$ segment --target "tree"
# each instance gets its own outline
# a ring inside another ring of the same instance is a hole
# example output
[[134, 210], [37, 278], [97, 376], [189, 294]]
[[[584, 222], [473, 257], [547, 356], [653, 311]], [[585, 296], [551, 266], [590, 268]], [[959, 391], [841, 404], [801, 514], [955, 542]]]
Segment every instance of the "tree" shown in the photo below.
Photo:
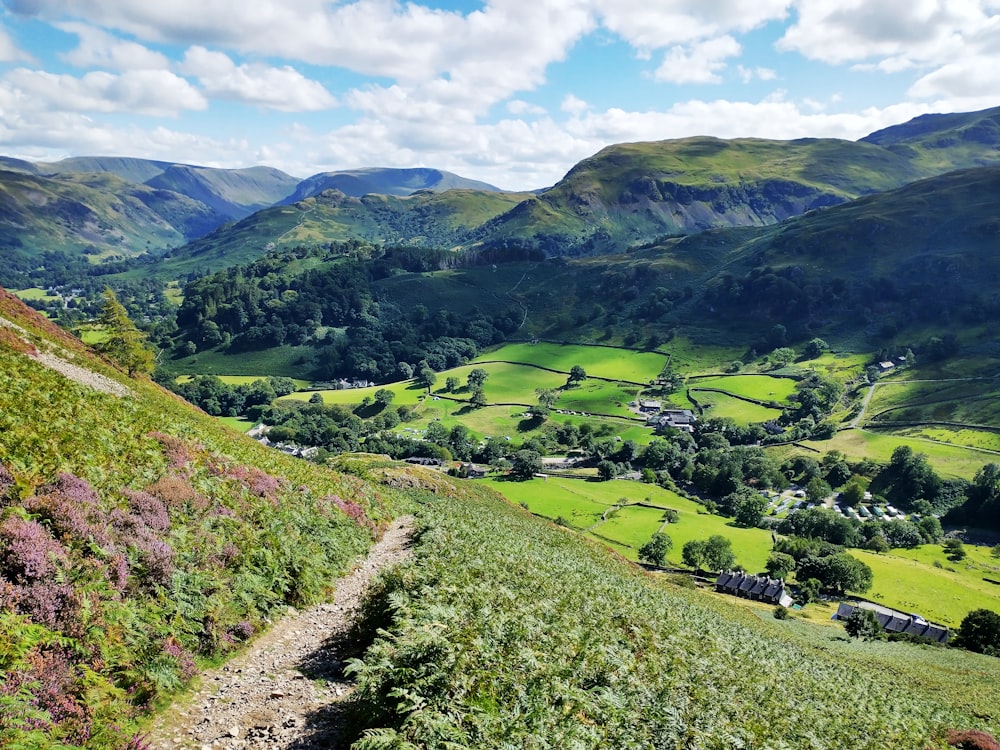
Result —
[[474, 390], [469, 402], [478, 409], [487, 405], [487, 401], [484, 392], [481, 387]]
[[538, 451], [523, 449], [516, 452], [511, 460], [511, 469], [510, 474], [517, 479], [525, 480], [529, 480], [537, 473], [541, 472], [542, 466], [541, 457]]
[[323, 405], [324, 401], [322, 394], [318, 392], [314, 392], [310, 397], [308, 401], [309, 404], [318, 405]]
[[949, 538], [944, 540], [943, 545], [946, 557], [953, 562], [958, 562], [964, 559], [967, 555], [961, 540], [956, 538]]
[[383, 409], [393, 402], [395, 395], [393, 391], [382, 387], [375, 392], [374, 397], [375, 402], [380, 405]]
[[572, 385], [581, 382], [586, 379], [587, 375], [585, 369], [579, 365], [572, 366], [568, 376], [567, 385]]
[[417, 377], [420, 383], [429, 390], [433, 387], [437, 380], [437, 376], [434, 370], [429, 365], [426, 360], [422, 360], [418, 365]]
[[798, 601], [803, 604], [807, 604], [811, 602], [819, 599], [822, 586], [822, 582], [815, 578], [807, 578], [799, 583], [799, 590]]
[[731, 540], [721, 535], [712, 535], [705, 542], [703, 561], [706, 569], [716, 572], [733, 568], [736, 562], [735, 555], [732, 550]]
[[93, 347], [106, 356], [117, 365], [125, 369], [129, 377], [133, 377], [138, 373], [149, 374], [154, 368], [154, 354], [147, 348], [145, 334], [138, 330], [128, 316], [124, 307], [110, 288], [106, 286], [103, 296], [102, 308], [96, 320], [107, 334], [107, 338]]
[[1000, 657], [1000, 614], [986, 609], [978, 609], [971, 612], [962, 620], [956, 641], [957, 645], [970, 650]]
[[705, 552], [705, 542], [702, 540], [690, 540], [683, 545], [682, 552], [682, 562], [687, 566], [697, 570], [702, 568], [704, 562]]
[[820, 357], [823, 353], [829, 349], [829, 345], [822, 338], [812, 338], [806, 345], [804, 349], [804, 356], [808, 359], [814, 359]]
[[845, 630], [851, 637], [858, 638], [863, 638], [866, 640], [874, 640], [883, 636], [884, 632], [876, 614], [873, 610], [861, 607], [856, 607], [845, 623]]
[[488, 378], [489, 374], [484, 368], [474, 368], [469, 373], [467, 377], [467, 384], [471, 391], [472, 390], [481, 389]]
[[855, 475], [847, 481], [841, 493], [841, 501], [851, 507], [855, 507], [859, 505], [864, 498], [867, 485], [863, 477]]
[[818, 476], [810, 479], [806, 486], [805, 490], [809, 500], [814, 503], [819, 503], [832, 493], [832, 489], [828, 483]]
[[795, 357], [795, 353], [793, 349], [785, 347], [780, 347], [771, 352], [770, 356], [770, 360], [775, 366], [777, 368], [783, 367], [793, 361]]
[[459, 387], [460, 381], [458, 377], [454, 376], [450, 376], [446, 378], [445, 389], [446, 392], [454, 392]]
[[615, 478], [617, 474], [617, 467], [614, 462], [606, 459], [599, 462], [597, 466], [598, 475], [601, 481], [608, 481]]
[[672, 548], [672, 540], [666, 534], [660, 533], [655, 533], [650, 540], [641, 547], [638, 552], [639, 559], [660, 567], [664, 565], [668, 553]]
[[543, 388], [539, 388], [535, 390], [538, 400], [538, 412], [542, 417], [546, 416], [558, 399], [560, 395], [556, 389]]
[[796, 561], [791, 555], [779, 552], [772, 552], [769, 557], [766, 564], [766, 571], [771, 577], [784, 579], [795, 569]]
[[734, 510], [735, 520], [738, 525], [748, 528], [753, 528], [758, 526], [764, 518], [768, 508], [768, 502], [760, 495], [755, 492], [753, 496], [741, 498], [736, 502]]

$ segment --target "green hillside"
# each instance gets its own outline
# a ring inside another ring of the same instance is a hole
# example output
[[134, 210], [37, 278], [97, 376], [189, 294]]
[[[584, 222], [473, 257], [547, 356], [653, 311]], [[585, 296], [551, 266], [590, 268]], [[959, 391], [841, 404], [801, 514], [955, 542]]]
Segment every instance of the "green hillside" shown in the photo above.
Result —
[[77, 174], [56, 178], [45, 178], [16, 172], [0, 172], [0, 244], [10, 262], [3, 269], [2, 278], [6, 280], [16, 271], [34, 268], [44, 252], [62, 252], [69, 260], [87, 255], [94, 261], [107, 257], [128, 257], [176, 246], [218, 224], [221, 218], [204, 205], [182, 195], [127, 182], [112, 174]]
[[296, 606], [328, 595], [334, 577], [347, 568], [395, 509], [395, 494], [262, 447], [221, 426], [146, 380], [126, 378], [82, 345], [0, 290], [0, 560], [0, 746], [31, 748], [63, 747], [119, 748], [125, 745], [137, 718], [188, 681], [201, 666], [230, 654], [290, 604]]
[[323, 247], [332, 243], [356, 239], [366, 242], [448, 249], [460, 244], [477, 227], [514, 206], [524, 198], [523, 194], [454, 189], [441, 193], [423, 190], [406, 197], [372, 194], [354, 197], [337, 190], [329, 190], [286, 206], [277, 206], [258, 212], [234, 225], [228, 225], [177, 251], [155, 268], [155, 273], [164, 278], [182, 277], [193, 270], [203, 273], [254, 260], [269, 250], [301, 246], [309, 248]]
[[141, 379], [127, 379], [74, 340], [0, 290], [0, 360], [5, 385], [0, 394], [0, 664], [0, 745], [40, 748], [140, 746], [133, 723], [205, 666], [234, 652], [290, 604], [297, 606], [329, 594], [332, 583], [386, 521], [406, 506], [420, 516], [414, 562], [385, 575], [368, 600], [356, 633], [367, 648], [351, 668], [359, 683], [346, 719], [360, 749], [407, 741], [415, 746], [500, 747], [727, 747], [738, 744], [778, 747], [940, 747], [950, 727], [998, 731], [1000, 702], [993, 658], [914, 645], [849, 642], [841, 631], [760, 617], [721, 599], [654, 579], [600, 546], [539, 521], [481, 486], [368, 456], [340, 457], [334, 471], [256, 445]]

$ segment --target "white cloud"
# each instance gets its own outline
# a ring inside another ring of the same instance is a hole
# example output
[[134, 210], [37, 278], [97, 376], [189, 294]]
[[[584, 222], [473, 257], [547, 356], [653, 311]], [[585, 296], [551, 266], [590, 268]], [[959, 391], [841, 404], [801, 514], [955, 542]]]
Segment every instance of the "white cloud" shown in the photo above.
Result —
[[662, 63], [653, 75], [656, 80], [680, 84], [699, 83], [721, 83], [722, 78], [717, 74], [726, 67], [726, 58], [737, 56], [741, 51], [741, 45], [732, 37], [728, 35], [683, 47], [673, 47], [667, 51]]
[[583, 100], [572, 94], [567, 94], [564, 98], [560, 106], [561, 110], [576, 116], [581, 114], [589, 109], [589, 105]]
[[731, 31], [747, 32], [767, 22], [785, 17], [791, 0], [692, 0], [594, 0], [594, 5], [605, 26], [639, 49], [649, 51], [708, 38], [717, 37]]
[[309, 79], [289, 66], [277, 68], [259, 64], [242, 64], [238, 66], [224, 53], [211, 51], [199, 46], [188, 49], [179, 68], [183, 73], [196, 77], [208, 96], [251, 104], [286, 112], [318, 111], [336, 106], [336, 100], [319, 82]]
[[506, 108], [508, 112], [514, 115], [541, 115], [546, 114], [546, 108], [518, 99], [514, 99], [509, 101]]
[[169, 61], [165, 56], [138, 43], [118, 38], [104, 31], [82, 23], [69, 22], [56, 24], [56, 27], [68, 33], [76, 34], [79, 38], [79, 45], [69, 52], [61, 55], [62, 59], [77, 67], [84, 68], [97, 68], [124, 71], [145, 69], [164, 70], [169, 68]]
[[6, 29], [0, 26], [0, 62], [13, 62], [28, 59], [28, 55], [21, 51], [11, 37]]
[[736, 68], [738, 76], [743, 83], [747, 84], [756, 79], [763, 81], [775, 80], [778, 76], [777, 71], [764, 67], [749, 68], [739, 64]]
[[943, 64], [962, 51], [966, 44], [998, 21], [995, 10], [981, 0], [844, 0], [834, 3], [823, 0], [798, 0], [796, 6], [798, 17], [778, 42], [778, 50], [797, 52], [809, 58], [833, 64], [876, 60], [882, 69], [891, 72], [923, 65]]
[[128, 71], [119, 75], [96, 70], [79, 77], [19, 68], [9, 72], [0, 83], [0, 87], [11, 92], [30, 108], [77, 112], [124, 112], [152, 116], [174, 116], [183, 110], [200, 110], [208, 106], [203, 96], [185, 80], [168, 71], [150, 70]]

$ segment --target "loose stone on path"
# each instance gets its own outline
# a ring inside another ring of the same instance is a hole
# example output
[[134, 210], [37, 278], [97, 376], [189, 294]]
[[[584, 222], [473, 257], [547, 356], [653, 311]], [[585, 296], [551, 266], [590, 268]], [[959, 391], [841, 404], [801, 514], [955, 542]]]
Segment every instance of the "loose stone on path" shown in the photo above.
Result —
[[[343, 731], [336, 705], [350, 695], [353, 686], [341, 674], [342, 661], [332, 644], [347, 634], [364, 590], [374, 576], [384, 568], [407, 558], [412, 518], [397, 519], [356, 570], [338, 581], [334, 602], [299, 611], [289, 608], [290, 612], [226, 665], [201, 675], [199, 688], [164, 711], [155, 721], [148, 741], [154, 750], [299, 750], [309, 747], [337, 748]], [[310, 679], [300, 671], [308, 660], [310, 673], [320, 673], [319, 679]]]

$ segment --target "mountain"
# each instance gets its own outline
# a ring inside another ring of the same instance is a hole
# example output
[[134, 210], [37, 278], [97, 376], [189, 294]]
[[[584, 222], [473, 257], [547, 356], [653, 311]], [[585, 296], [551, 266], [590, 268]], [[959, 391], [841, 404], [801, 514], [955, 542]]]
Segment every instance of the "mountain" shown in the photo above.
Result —
[[1000, 107], [972, 113], [950, 114], [928, 114], [913, 119], [906, 123], [889, 127], [871, 134], [860, 140], [887, 148], [908, 158], [916, 158], [925, 162], [952, 168], [979, 166], [995, 162], [1000, 152]]
[[499, 192], [498, 188], [481, 181], [468, 179], [446, 171], [428, 168], [395, 169], [391, 168], [366, 168], [362, 169], [320, 173], [303, 180], [281, 203], [290, 204], [316, 195], [326, 190], [337, 190], [348, 196], [359, 197], [369, 194], [406, 196], [422, 190], [441, 192], [454, 189]]
[[551, 254], [593, 253], [638, 243], [659, 235], [688, 234], [721, 226], [767, 226], [816, 208], [830, 206], [960, 168], [1000, 163], [1000, 112], [1000, 108], [980, 112], [946, 115], [930, 115], [875, 133], [856, 142], [831, 139], [780, 140], [696, 138], [610, 146], [575, 166], [559, 183], [482, 228], [478, 235], [485, 244], [533, 243]]
[[62, 252], [69, 259], [87, 256], [94, 260], [112, 257], [128, 257], [179, 245], [216, 227], [224, 218], [203, 204], [181, 194], [126, 181], [109, 172], [69, 174], [56, 178], [38, 176], [22, 172], [0, 171], [0, 247], [4, 248], [6, 262], [0, 277], [7, 280], [12, 273], [31, 270], [44, 252]]
[[254, 167], [243, 169], [221, 169], [126, 157], [74, 157], [51, 164], [34, 165], [47, 174], [58, 176], [83, 173], [111, 173], [128, 182], [144, 184], [156, 189], [175, 192], [202, 203], [227, 220], [241, 219], [260, 209], [273, 205], [289, 194], [300, 181], [279, 170], [267, 167]]
[[237, 263], [248, 262], [275, 248], [316, 247], [336, 242], [355, 239], [371, 242], [439, 248], [453, 248], [466, 241], [475, 229], [519, 204], [527, 194], [458, 189], [443, 191], [420, 190], [404, 197], [381, 194], [367, 194], [361, 197], [349, 196], [338, 190], [328, 190], [289, 205], [262, 210], [234, 224], [221, 227], [216, 231], [175, 251], [152, 269], [152, 273], [165, 278], [181, 278], [192, 272], [215, 271]]
[[[719, 227], [769, 226], [818, 208], [833, 206], [960, 168], [1000, 162], [996, 133], [999, 109], [977, 113], [935, 116], [881, 131], [857, 142], [834, 139], [802, 139], [787, 141], [746, 138], [728, 140], [706, 137], [612, 145], [575, 165], [554, 187], [535, 193], [460, 191], [464, 221], [434, 227], [433, 216], [421, 211], [422, 200], [408, 205], [391, 201], [393, 192], [421, 196], [425, 185], [450, 186], [452, 181], [435, 182], [442, 173], [435, 170], [366, 170], [318, 175], [303, 182], [284, 202], [312, 212], [313, 205], [297, 200], [304, 196], [324, 196], [319, 202], [337, 206], [338, 211], [319, 211], [302, 221], [310, 229], [289, 231], [299, 215], [268, 208], [264, 215], [223, 229], [180, 254], [191, 256], [205, 254], [207, 245], [216, 248], [219, 257], [205, 268], [222, 268], [226, 252], [237, 252], [233, 262], [243, 262], [267, 247], [285, 247], [330, 239], [357, 239], [473, 249], [497, 258], [536, 250], [551, 256], [591, 255], [615, 252], [666, 236], [688, 235]], [[481, 201], [478, 211], [468, 210], [473, 201]]]

